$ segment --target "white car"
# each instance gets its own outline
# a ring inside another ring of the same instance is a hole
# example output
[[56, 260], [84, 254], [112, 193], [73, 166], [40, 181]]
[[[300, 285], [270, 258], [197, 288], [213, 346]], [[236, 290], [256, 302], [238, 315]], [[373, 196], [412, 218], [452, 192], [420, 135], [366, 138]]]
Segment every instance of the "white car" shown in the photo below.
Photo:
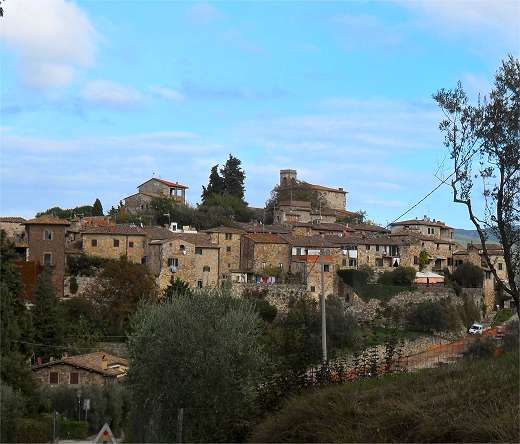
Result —
[[480, 334], [480, 336], [483, 332], [484, 328], [483, 324], [475, 323], [469, 328], [468, 333], [472, 335], [476, 335]]

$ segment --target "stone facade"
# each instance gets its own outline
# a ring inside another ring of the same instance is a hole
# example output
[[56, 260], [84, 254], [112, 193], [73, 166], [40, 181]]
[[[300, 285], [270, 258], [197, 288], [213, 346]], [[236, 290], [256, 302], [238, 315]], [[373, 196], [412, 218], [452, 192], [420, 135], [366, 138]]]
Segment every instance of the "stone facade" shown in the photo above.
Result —
[[8, 239], [14, 242], [17, 242], [21, 240], [25, 240], [26, 233], [24, 224], [26, 220], [20, 217], [0, 217], [0, 231], [4, 231]]
[[50, 216], [42, 216], [42, 217], [30, 220], [25, 223], [27, 235], [27, 240], [29, 248], [28, 253], [28, 260], [39, 264], [43, 266], [51, 266], [53, 281], [58, 296], [63, 296], [64, 290], [65, 258], [66, 229], [69, 224], [69, 221], [48, 217]]
[[221, 280], [227, 278], [232, 270], [238, 270], [240, 267], [241, 241], [241, 237], [244, 231], [242, 230], [230, 227], [216, 227], [218, 228], [205, 230], [210, 236], [211, 242], [220, 246], [220, 259], [219, 267]]
[[145, 250], [146, 241], [144, 234], [118, 234], [117, 232], [111, 233], [91, 233], [83, 232], [82, 237], [83, 252], [88, 255], [110, 259], [118, 259], [123, 256], [127, 256], [128, 260], [134, 263], [141, 263], [146, 255]]
[[244, 293], [251, 292], [258, 294], [264, 293], [265, 300], [277, 308], [279, 316], [287, 313], [290, 301], [302, 298], [309, 293], [305, 285], [289, 284], [273, 284], [239, 283], [233, 283], [233, 291], [235, 296], [240, 297], [244, 295]]
[[270, 234], [259, 234], [251, 234], [242, 236], [241, 243], [241, 253], [240, 268], [244, 270], [260, 273], [267, 268], [279, 268], [285, 271], [289, 270], [289, 247], [287, 242], [281, 236]]
[[185, 239], [179, 238], [175, 239], [170, 239], [151, 241], [149, 245], [149, 259], [148, 266], [157, 278], [161, 290], [163, 290], [169, 285], [172, 275], [180, 279], [193, 288], [214, 287], [218, 286], [219, 280], [219, 245], [210, 246], [206, 245], [200, 246]]
[[[108, 382], [112, 382], [114, 378], [108, 378], [99, 373], [75, 367], [69, 364], [55, 364], [57, 365], [48, 366], [33, 370], [33, 375], [40, 385], [49, 385], [53, 386], [60, 385], [66, 385], [71, 387], [78, 387], [81, 385], [103, 385]], [[71, 373], [75, 373], [78, 374], [78, 384], [71, 384]], [[51, 373], [58, 373], [58, 380], [57, 384], [51, 383]]]
[[403, 230], [414, 230], [422, 235], [426, 235], [441, 239], [453, 240], [454, 230], [443, 222], [424, 216], [423, 219], [406, 220], [392, 223], [391, 228], [392, 234]]
[[159, 197], [167, 197], [173, 199], [178, 203], [185, 204], [186, 202], [186, 191], [188, 187], [177, 182], [173, 182], [158, 178], [152, 178], [138, 186], [138, 193], [129, 196], [124, 199], [124, 207], [127, 212], [131, 214], [142, 213], [146, 213], [150, 208], [150, 204], [153, 199]]

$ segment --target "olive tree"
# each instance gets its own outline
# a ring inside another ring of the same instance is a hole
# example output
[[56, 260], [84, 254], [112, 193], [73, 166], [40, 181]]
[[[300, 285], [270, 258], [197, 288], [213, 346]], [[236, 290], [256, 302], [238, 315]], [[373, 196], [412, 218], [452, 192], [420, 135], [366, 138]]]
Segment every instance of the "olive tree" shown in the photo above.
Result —
[[[497, 71], [494, 85], [488, 97], [475, 105], [470, 104], [469, 99], [460, 82], [454, 90], [441, 89], [433, 96], [444, 113], [444, 117], [439, 126], [445, 137], [445, 144], [448, 149], [454, 164], [454, 171], [450, 178], [454, 201], [466, 206], [469, 216], [479, 235], [486, 264], [493, 275], [500, 289], [513, 299], [518, 311], [519, 305], [519, 288], [517, 279], [520, 267], [520, 61], [510, 55], [501, 65]], [[504, 281], [500, 279], [486, 242], [488, 233], [496, 235], [501, 243], [508, 279]], [[484, 199], [484, 209], [480, 212], [476, 203], [479, 193]], [[482, 183], [482, 191], [474, 184], [477, 180]]]
[[259, 320], [252, 304], [246, 300], [234, 298], [223, 290], [202, 290], [193, 292], [181, 292], [157, 305], [143, 305], [135, 316], [132, 323], [132, 333], [129, 338], [130, 366], [128, 383], [131, 391], [133, 410], [133, 429], [129, 434], [131, 439], [140, 442], [172, 442], [176, 440], [178, 413], [183, 408], [183, 428], [182, 439], [186, 442], [227, 442], [244, 440], [253, 414], [264, 361], [264, 356], [259, 341]]

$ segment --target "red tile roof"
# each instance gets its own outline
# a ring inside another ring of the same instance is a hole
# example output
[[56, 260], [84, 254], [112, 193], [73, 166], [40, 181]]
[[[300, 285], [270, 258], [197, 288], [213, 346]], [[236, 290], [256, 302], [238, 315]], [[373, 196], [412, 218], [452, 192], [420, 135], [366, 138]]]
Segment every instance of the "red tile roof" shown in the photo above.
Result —
[[283, 237], [276, 234], [262, 233], [253, 233], [243, 236], [250, 239], [256, 243], [275, 244], [286, 244], [288, 243]]
[[140, 235], [145, 236], [146, 234], [144, 229], [142, 228], [130, 225], [124, 225], [114, 225], [102, 226], [87, 228], [81, 231], [81, 233], [86, 234], [97, 234], [130, 235]]
[[391, 223], [390, 226], [414, 225], [436, 226], [443, 228], [452, 228], [447, 225], [443, 222], [437, 220], [419, 219], [413, 219], [411, 220], [399, 221]]
[[0, 217], [0, 222], [13, 223], [17, 223], [21, 224], [23, 223], [27, 220], [21, 217]]
[[69, 221], [64, 219], [57, 218], [49, 215], [43, 215], [41, 216], [24, 222], [25, 225], [66, 225], [66, 226], [70, 225]]
[[153, 178], [147, 180], [138, 186], [139, 187], [145, 183], [149, 182], [151, 180], [156, 180], [170, 187], [174, 187], [188, 189], [189, 187], [178, 182], [173, 182], [163, 179], [153, 177]]

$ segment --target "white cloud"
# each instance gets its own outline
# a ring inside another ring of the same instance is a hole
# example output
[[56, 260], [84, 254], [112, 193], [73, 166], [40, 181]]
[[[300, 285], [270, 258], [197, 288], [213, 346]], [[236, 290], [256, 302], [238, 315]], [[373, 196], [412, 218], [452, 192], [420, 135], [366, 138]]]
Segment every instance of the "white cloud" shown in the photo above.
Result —
[[90, 66], [94, 61], [96, 50], [96, 31], [87, 14], [73, 2], [64, 0], [17, 0], [4, 3], [4, 15], [0, 29], [0, 38], [17, 53], [19, 60], [19, 67], [24, 82], [30, 86], [42, 88], [66, 85], [71, 81], [77, 68]]
[[191, 6], [188, 10], [188, 17], [193, 23], [204, 25], [215, 21], [223, 17], [222, 12], [212, 5], [208, 3], [198, 3]]
[[176, 102], [180, 102], [184, 100], [184, 95], [180, 92], [176, 90], [167, 87], [159, 86], [154, 86], [149, 89], [152, 93], [164, 99]]
[[132, 87], [124, 85], [108, 80], [94, 80], [86, 84], [82, 90], [80, 96], [86, 101], [94, 104], [117, 108], [130, 108], [140, 103], [145, 98], [139, 91]]

